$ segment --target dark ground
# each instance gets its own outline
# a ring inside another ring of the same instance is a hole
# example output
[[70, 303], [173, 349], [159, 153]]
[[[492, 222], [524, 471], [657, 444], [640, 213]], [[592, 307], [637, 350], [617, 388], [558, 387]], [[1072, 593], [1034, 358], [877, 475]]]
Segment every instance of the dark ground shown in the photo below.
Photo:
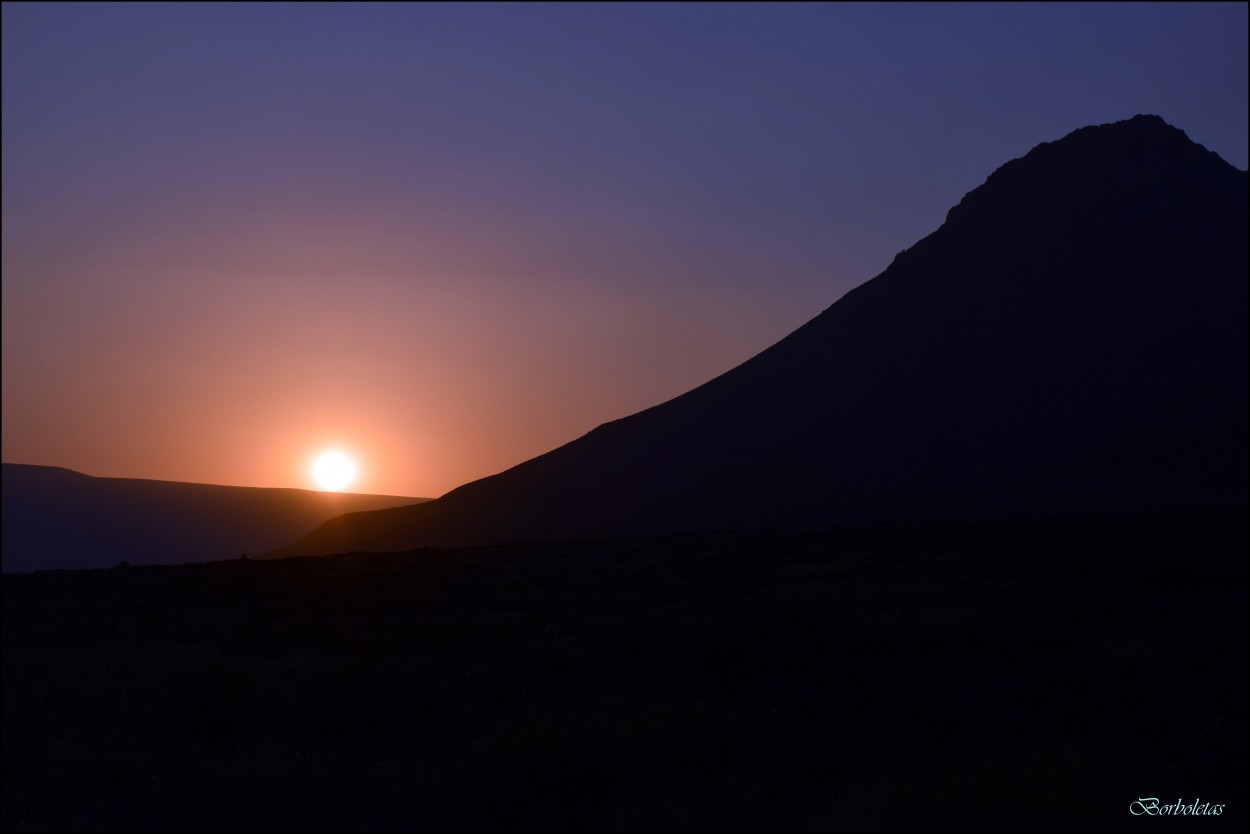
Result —
[[[856, 526], [821, 532], [730, 533], [501, 546], [476, 549], [6, 575], [3, 579], [3, 826], [6, 830], [427, 829], [975, 829], [1238, 830], [1247, 822], [1247, 512], [1240, 507], [966, 523]], [[1141, 796], [1225, 804], [1223, 816], [1132, 817], [1128, 805]]]

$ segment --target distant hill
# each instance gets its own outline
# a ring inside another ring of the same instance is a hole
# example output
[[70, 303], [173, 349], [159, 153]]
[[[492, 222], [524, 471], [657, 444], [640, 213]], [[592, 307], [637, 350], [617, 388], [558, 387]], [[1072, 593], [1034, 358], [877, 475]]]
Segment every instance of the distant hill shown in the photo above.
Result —
[[172, 564], [261, 554], [310, 530], [340, 513], [399, 506], [427, 500], [419, 498], [225, 486], [151, 480], [92, 477], [63, 468], [4, 463], [0, 469], [3, 521], [2, 565], [5, 572], [58, 568], [113, 567], [123, 560], [136, 564]]
[[1083, 128], [1005, 164], [955, 206], [939, 229], [900, 254], [881, 275], [857, 288], [787, 338], [738, 367], [674, 400], [599, 427], [567, 445], [425, 504], [337, 517], [275, 555], [467, 545], [580, 536], [821, 525], [849, 521], [946, 518], [1244, 501], [1247, 494], [1248, 177], [1156, 116], [1139, 116], [1117, 123]]

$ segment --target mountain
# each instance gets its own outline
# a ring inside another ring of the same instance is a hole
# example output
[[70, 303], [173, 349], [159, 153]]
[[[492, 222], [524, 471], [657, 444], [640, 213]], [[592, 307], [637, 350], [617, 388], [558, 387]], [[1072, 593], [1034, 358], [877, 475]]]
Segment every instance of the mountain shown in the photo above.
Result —
[[294, 489], [252, 488], [149, 480], [91, 477], [68, 469], [5, 463], [0, 469], [3, 522], [3, 568], [4, 572], [57, 568], [112, 567], [120, 562], [167, 564], [231, 558], [271, 550], [341, 513], [411, 504], [427, 499], [319, 492]]
[[946, 518], [1244, 501], [1247, 495], [1247, 176], [1155, 115], [1083, 128], [1005, 164], [950, 210], [942, 227], [897, 256], [883, 274], [855, 289], [785, 339], [734, 369], [671, 401], [602, 426], [563, 447], [418, 506], [339, 516], [274, 555], [469, 545], [517, 540], [719, 529], [816, 526], [847, 521]]

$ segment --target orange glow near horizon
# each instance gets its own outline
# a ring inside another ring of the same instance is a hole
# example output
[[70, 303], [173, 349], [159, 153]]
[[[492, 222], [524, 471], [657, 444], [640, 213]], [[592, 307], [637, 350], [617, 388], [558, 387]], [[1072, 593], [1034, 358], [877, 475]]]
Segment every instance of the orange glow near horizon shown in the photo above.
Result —
[[[429, 293], [410, 276], [421, 270], [370, 264], [358, 251], [335, 255], [310, 239], [293, 242], [284, 262], [249, 250], [232, 253], [252, 269], [217, 262], [225, 252], [209, 253], [178, 289], [151, 303], [171, 310], [141, 319], [119, 298], [104, 291], [74, 295], [57, 313], [83, 317], [74, 339], [55, 339], [26, 323], [39, 321], [41, 283], [5, 287], [3, 457], [6, 462], [65, 467], [88, 475], [269, 488], [322, 489], [309, 470], [317, 454], [339, 448], [355, 460], [358, 472], [344, 492], [431, 498], [554, 449], [605, 422], [639, 411], [691, 389], [785, 334], [802, 316], [787, 318], [751, 293], [720, 292], [715, 315], [700, 313], [704, 295], [678, 287], [639, 303], [618, 290], [601, 299], [576, 284], [543, 291], [462, 276], [456, 293]], [[724, 320], [742, 321], [752, 315], [759, 319], [752, 349], [735, 345], [744, 330], [717, 329]], [[333, 286], [334, 274], [359, 275], [351, 289], [307, 295], [306, 285]], [[50, 275], [48, 264], [6, 253], [6, 259], [36, 275]], [[152, 257], [170, 275], [181, 276], [178, 259]], [[334, 343], [309, 341], [309, 331], [337, 333]], [[87, 268], [74, 262], [57, 270], [76, 275]], [[314, 255], [324, 262], [318, 269], [305, 262]], [[96, 346], [83, 352], [82, 339]]]

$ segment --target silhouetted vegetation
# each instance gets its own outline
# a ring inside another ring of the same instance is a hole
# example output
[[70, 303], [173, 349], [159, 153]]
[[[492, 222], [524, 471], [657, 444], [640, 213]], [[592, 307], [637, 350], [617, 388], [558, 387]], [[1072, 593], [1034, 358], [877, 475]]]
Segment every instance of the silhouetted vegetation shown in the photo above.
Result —
[[[723, 533], [513, 545], [466, 550], [218, 562], [178, 566], [6, 575], [3, 581], [3, 823], [5, 829], [685, 829], [1164, 829], [1172, 825], [1226, 831], [1245, 826], [1247, 771], [1247, 520], [1245, 507], [956, 523], [867, 525], [812, 532]], [[1179, 820], [1132, 817], [1128, 804], [1142, 796], [1226, 803], [1223, 816]]]

